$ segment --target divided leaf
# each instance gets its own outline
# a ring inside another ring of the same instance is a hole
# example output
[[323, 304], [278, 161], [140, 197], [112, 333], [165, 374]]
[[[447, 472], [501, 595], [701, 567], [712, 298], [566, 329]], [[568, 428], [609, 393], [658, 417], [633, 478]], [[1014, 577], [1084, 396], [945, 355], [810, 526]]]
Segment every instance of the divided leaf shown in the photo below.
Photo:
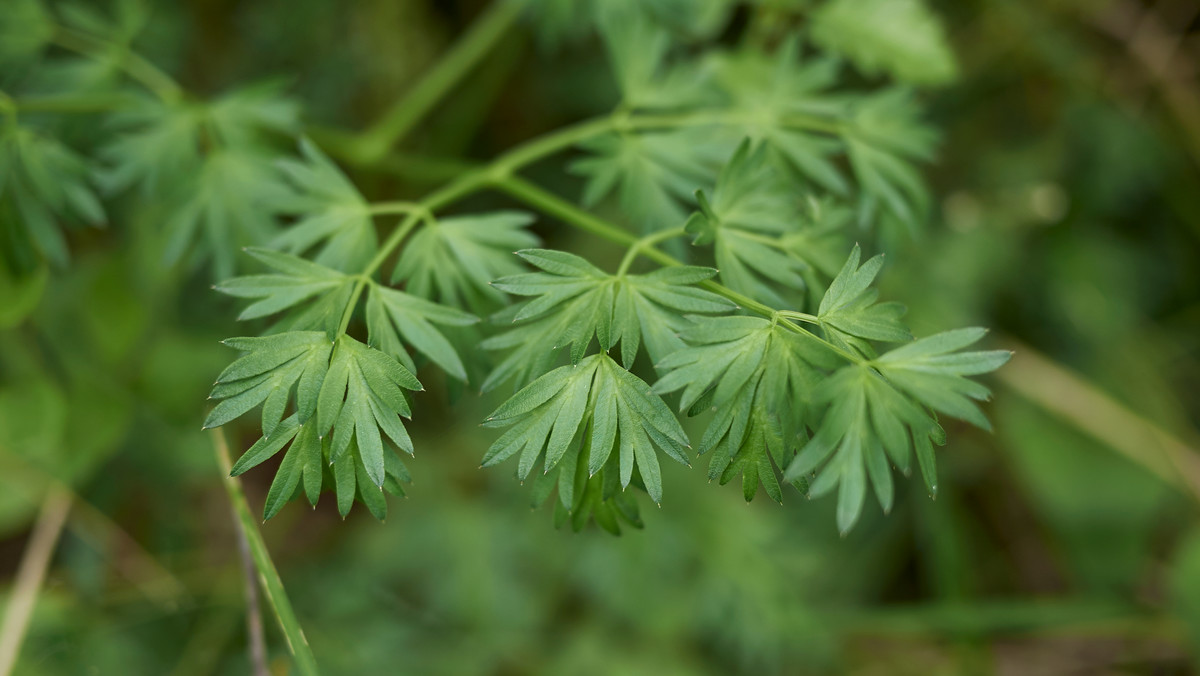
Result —
[[615, 190], [621, 211], [634, 226], [647, 233], [675, 227], [686, 219], [685, 203], [690, 202], [695, 189], [708, 183], [714, 168], [726, 151], [723, 143], [716, 142], [710, 130], [699, 128], [686, 128], [678, 130], [638, 134], [610, 134], [597, 136], [580, 144], [589, 156], [572, 163], [569, 169], [572, 173], [585, 177], [587, 182], [582, 199], [585, 206], [593, 207]]
[[792, 463], [785, 476], [790, 479], [806, 476], [824, 463], [809, 491], [815, 498], [839, 486], [838, 525], [843, 534], [853, 526], [860, 514], [868, 478], [884, 511], [890, 510], [894, 493], [889, 465], [909, 474], [914, 449], [924, 480], [931, 494], [938, 492], [932, 443], [944, 444], [945, 433], [928, 410], [937, 411], [990, 430], [989, 424], [972, 400], [986, 399], [989, 390], [963, 376], [985, 374], [1004, 364], [1011, 355], [1006, 351], [953, 352], [978, 341], [985, 333], [984, 329], [971, 328], [945, 332], [901, 346], [868, 363], [847, 366], [822, 382], [815, 400], [828, 409], [818, 431]]
[[227, 280], [215, 285], [216, 290], [235, 297], [261, 299], [246, 307], [238, 318], [243, 320], [262, 317], [278, 313], [315, 298], [317, 302], [287, 322], [287, 329], [296, 330], [323, 328], [330, 337], [337, 332], [343, 308], [354, 284], [354, 279], [340, 272], [292, 255], [266, 249], [250, 248], [247, 253], [278, 273], [243, 276]]
[[113, 125], [122, 131], [101, 151], [109, 166], [101, 178], [110, 192], [140, 185], [147, 196], [167, 205], [165, 259], [171, 265], [188, 256], [195, 262], [212, 258], [215, 279], [230, 277], [234, 269], [234, 253], [239, 247], [266, 244], [277, 232], [272, 209], [286, 190], [272, 161], [273, 151], [268, 143], [271, 134], [291, 134], [297, 127], [298, 109], [294, 102], [280, 96], [278, 86], [270, 85], [236, 90], [209, 102], [163, 103], [149, 98], [112, 116]]
[[16, 124], [5, 124], [0, 130], [0, 237], [6, 242], [3, 251], [12, 268], [21, 271], [33, 270], [41, 258], [59, 267], [66, 265], [69, 258], [67, 245], [61, 229], [62, 224], [70, 225], [85, 224], [101, 227], [106, 221], [105, 213], [89, 181], [89, 168], [83, 158], [56, 140]]
[[800, 228], [799, 202], [794, 191], [768, 162], [766, 145], [759, 144], [755, 147], [747, 138], [721, 171], [710, 200], [703, 190], [696, 192], [700, 210], [692, 214], [684, 228], [695, 236], [694, 243], [699, 245], [712, 244], [722, 283], [735, 290], [777, 307], [789, 307], [793, 305], [776, 290], [779, 285], [792, 292], [803, 292], [807, 284], [802, 274], [806, 267], [804, 261], [791, 255], [782, 236]]
[[681, 390], [680, 410], [711, 410], [715, 413], [697, 449], [701, 455], [714, 450], [708, 476], [726, 484], [740, 471], [743, 476], [743, 489], [747, 501], [753, 499], [760, 481], [773, 500], [783, 500], [774, 466], [786, 467], [802, 438], [808, 421], [807, 401], [825, 371], [836, 367], [841, 360], [813, 335], [795, 332], [769, 320], [753, 317], [698, 318], [681, 336], [690, 346], [671, 354], [657, 365], [668, 372], [654, 385], [653, 392], [666, 393]]
[[953, 55], [947, 43], [941, 22], [922, 0], [832, 0], [820, 6], [812, 16], [812, 37], [815, 43], [827, 50], [845, 55], [864, 73], [872, 76], [886, 71], [898, 79], [915, 84], [942, 85], [954, 80], [957, 69]]
[[304, 161], [288, 158], [275, 163], [294, 189], [282, 195], [274, 206], [278, 213], [298, 217], [297, 222], [288, 227], [271, 242], [271, 246], [296, 254], [302, 254], [320, 243], [321, 248], [313, 260], [317, 263], [343, 271], [357, 271], [375, 254], [378, 243], [368, 204], [356, 188], [335, 164], [319, 151], [306, 137], [299, 145]]
[[372, 283], [366, 306], [366, 316], [371, 345], [398, 359], [413, 373], [417, 370], [403, 343], [408, 344], [435, 363], [448, 374], [462, 381], [467, 381], [467, 373], [461, 359], [451, 343], [435, 326], [468, 326], [478, 322], [478, 318], [463, 311], [434, 303], [412, 295]]
[[[579, 516], [576, 510], [596, 507], [584, 486], [594, 481], [600, 492], [599, 503], [608, 503], [633, 482], [645, 489], [655, 503], [662, 502], [662, 479], [655, 447], [686, 466], [688, 440], [676, 417], [647, 384], [602, 353], [547, 373], [516, 393], [486, 420], [487, 426], [510, 427], [485, 453], [482, 467], [492, 466], [515, 456], [519, 457], [517, 475], [522, 481], [528, 478], [534, 466], [541, 462], [544, 476], [557, 471], [557, 487], [562, 508]], [[538, 479], [539, 497], [545, 499], [553, 488], [544, 486], [551, 479]], [[588, 520], [585, 512], [577, 528]]]
[[268, 497], [265, 517], [270, 518], [288, 500], [298, 494], [301, 479], [305, 495], [315, 504], [325, 477], [315, 468], [330, 466], [340, 512], [345, 517], [357, 496], [381, 520], [387, 508], [378, 492], [381, 488], [402, 496], [399, 483], [408, 480], [408, 474], [391, 447], [412, 454], [412, 442], [400, 419], [411, 414], [403, 390], [421, 390], [420, 382], [396, 360], [343, 334], [332, 344], [324, 332], [294, 331], [261, 338], [240, 338], [224, 341], [232, 347], [247, 352], [220, 375], [211, 398], [222, 399], [206, 419], [205, 428], [221, 426], [262, 404], [262, 437], [236, 461], [232, 473], [236, 476], [264, 462], [291, 443]]
[[856, 244], [842, 269], [832, 282], [821, 301], [818, 312], [820, 324], [830, 341], [844, 348], [856, 350], [870, 357], [872, 353], [866, 340], [901, 342], [911, 340], [911, 336], [901, 319], [905, 312], [904, 306], [895, 302], [876, 303], [878, 291], [870, 286], [884, 263], [882, 255], [876, 256], [860, 266], [861, 250]]
[[944, 414], [967, 421], [983, 429], [991, 430], [991, 425], [973, 402], [989, 399], [990, 393], [987, 388], [964, 377], [994, 371], [1010, 359], [1012, 353], [1002, 350], [963, 352], [954, 352], [980, 340], [987, 332], [981, 328], [965, 328], [941, 333], [901, 346], [886, 353], [871, 363], [891, 382], [925, 406]]
[[659, 359], [683, 345], [676, 333], [684, 325], [683, 314], [727, 312], [735, 307], [726, 299], [693, 286], [715, 274], [714, 269], [685, 266], [661, 269], [646, 275], [609, 275], [576, 255], [552, 250], [524, 250], [517, 254], [542, 271], [498, 279], [493, 286], [511, 294], [534, 297], [513, 308], [512, 321], [520, 325], [481, 344], [485, 349], [512, 349], [511, 353], [499, 363], [483, 385], [485, 392], [515, 377], [518, 388], [549, 369], [559, 349], [570, 346], [570, 361], [577, 364], [585, 355], [594, 335], [605, 352], [621, 341], [621, 358], [630, 367], [643, 340], [652, 359]]
[[489, 285], [494, 279], [523, 272], [523, 268], [512, 256], [512, 252], [537, 245], [537, 238], [525, 229], [534, 219], [532, 215], [517, 211], [500, 211], [492, 213], [441, 219], [420, 229], [404, 247], [392, 277], [392, 283], [403, 282], [408, 293], [425, 299], [468, 310], [481, 315], [494, 310], [506, 301], [504, 294]]
[[891, 216], [912, 229], [919, 225], [929, 205], [930, 196], [913, 161], [930, 159], [937, 136], [933, 130], [919, 121], [919, 110], [909, 93], [902, 89], [892, 89], [861, 99], [854, 105], [850, 119], [844, 126], [843, 133], [850, 161], [862, 192], [862, 219], [868, 223], [880, 202]]

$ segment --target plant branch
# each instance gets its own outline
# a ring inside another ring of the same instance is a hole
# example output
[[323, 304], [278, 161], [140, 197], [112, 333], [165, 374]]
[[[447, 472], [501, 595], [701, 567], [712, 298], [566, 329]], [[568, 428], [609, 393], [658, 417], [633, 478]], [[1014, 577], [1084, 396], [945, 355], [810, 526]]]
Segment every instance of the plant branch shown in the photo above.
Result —
[[246, 500], [239, 481], [230, 475], [232, 467], [227, 443], [221, 429], [215, 429], [210, 431], [217, 462], [223, 473], [224, 481], [235, 519], [245, 537], [264, 592], [275, 614], [294, 660], [298, 672], [303, 676], [316, 676], [319, 672], [315, 658], [287, 596], [281, 580]]
[[523, 0], [496, 0], [434, 67], [427, 72], [405, 96], [396, 103], [370, 128], [353, 139], [350, 152], [363, 163], [374, 163], [381, 159], [414, 128], [417, 123], [469, 72], [475, 67], [509, 30], [519, 16], [524, 6]]
[[629, 247], [618, 268], [616, 276], [620, 277], [625, 275], [637, 256], [647, 247], [653, 246], [659, 242], [678, 237], [684, 236], [688, 233], [683, 227], [661, 231], [644, 236]]
[[18, 569], [13, 592], [0, 625], [0, 676], [8, 676], [12, 673], [48, 567], [71, 506], [70, 493], [51, 483]]
[[114, 64], [130, 77], [144, 86], [164, 102], [171, 103], [179, 101], [183, 96], [184, 90], [175, 80], [144, 58], [134, 52], [124, 45], [98, 39], [83, 32], [58, 25], [52, 40], [53, 44], [98, 60], [102, 60], [114, 52], [118, 54]]
[[237, 531], [238, 547], [246, 604], [246, 622], [249, 658], [254, 676], [269, 676], [270, 672], [267, 665], [267, 654], [257, 582], [255, 576], [254, 562], [250, 553], [249, 544], [244, 531], [238, 526], [236, 516], [233, 522]]

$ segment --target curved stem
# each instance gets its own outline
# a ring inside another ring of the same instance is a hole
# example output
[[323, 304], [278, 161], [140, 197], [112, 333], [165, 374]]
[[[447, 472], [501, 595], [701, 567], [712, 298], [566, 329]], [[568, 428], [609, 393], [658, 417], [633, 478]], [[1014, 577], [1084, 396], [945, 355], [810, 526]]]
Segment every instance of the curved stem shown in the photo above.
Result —
[[396, 214], [405, 214], [418, 211], [424, 211], [424, 207], [420, 203], [407, 201], [389, 201], [387, 202], [377, 202], [368, 204], [367, 210], [369, 214], [374, 216]]
[[59, 26], [52, 40], [54, 45], [97, 59], [105, 58], [111, 50], [119, 50], [119, 57], [115, 62], [118, 67], [130, 77], [144, 86], [164, 102], [175, 103], [183, 97], [183, 89], [174, 79], [145, 59], [124, 46], [98, 39], [83, 32]]
[[475, 67], [509, 30], [519, 16], [524, 6], [523, 0], [496, 0], [432, 69], [408, 92], [387, 111], [379, 121], [352, 141], [353, 152], [361, 161], [370, 163], [380, 160], [390, 149], [407, 135], [415, 126], [471, 69]]
[[319, 672], [318, 665], [285, 591], [283, 584], [256, 523], [238, 479], [230, 476], [231, 464], [227, 443], [222, 430], [214, 428], [211, 432], [213, 447], [217, 462], [222, 471], [226, 488], [235, 520], [246, 539], [250, 554], [258, 573], [262, 589], [274, 612], [293, 658], [297, 672], [303, 676], [316, 676]]
[[13, 590], [0, 625], [0, 675], [7, 676], [13, 672], [24, 637], [48, 568], [72, 503], [70, 493], [61, 487], [52, 484], [44, 500], [32, 533], [18, 568]]
[[118, 94], [98, 94], [78, 96], [64, 95], [35, 97], [31, 98], [11, 99], [11, 104], [16, 111], [34, 113], [85, 113], [106, 112], [123, 108], [129, 106], [131, 102], [131, 97], [117, 93]]
[[637, 257], [645, 248], [675, 237], [685, 236], [687, 232], [683, 227], [657, 232], [644, 236], [629, 247], [618, 268], [616, 276], [620, 277], [625, 275], [632, 264]]

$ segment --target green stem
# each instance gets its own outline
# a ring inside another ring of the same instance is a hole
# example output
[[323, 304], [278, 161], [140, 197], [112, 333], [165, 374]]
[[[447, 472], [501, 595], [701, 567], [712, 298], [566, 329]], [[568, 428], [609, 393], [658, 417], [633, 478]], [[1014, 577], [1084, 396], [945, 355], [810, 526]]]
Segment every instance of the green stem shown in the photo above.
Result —
[[682, 227], [650, 234], [643, 237], [629, 247], [618, 268], [616, 276], [620, 277], [625, 275], [637, 256], [646, 248], [666, 240], [687, 235], [687, 231]]
[[353, 152], [365, 163], [377, 162], [396, 144], [406, 136], [421, 119], [470, 71], [475, 67], [509, 30], [519, 16], [525, 3], [518, 0], [496, 0], [437, 64], [400, 100], [390, 108], [376, 124], [355, 139]]
[[784, 310], [778, 312], [782, 316], [792, 318], [801, 321], [813, 324], [819, 324], [819, 318], [810, 314], [801, 312]]
[[128, 106], [131, 102], [131, 98], [125, 95], [117, 94], [97, 94], [80, 96], [50, 96], [16, 99], [12, 100], [12, 104], [17, 111], [32, 113], [84, 113], [105, 112], [120, 109]]
[[284, 589], [283, 584], [252, 514], [238, 479], [230, 476], [231, 464], [228, 448], [223, 432], [218, 428], [211, 431], [216, 459], [224, 474], [224, 480], [235, 518], [246, 538], [265, 595], [270, 603], [287, 642], [298, 672], [303, 676], [316, 676], [319, 672], [315, 658]]
[[116, 60], [116, 65], [130, 77], [144, 86], [164, 102], [171, 103], [179, 101], [183, 95], [183, 89], [172, 78], [145, 59], [124, 46], [98, 39], [83, 32], [60, 26], [57, 30], [52, 42], [61, 47], [99, 60], [105, 58], [114, 50], [119, 50], [119, 56]]
[[390, 201], [384, 202], [370, 203], [367, 207], [367, 212], [372, 216], [397, 214], [406, 214], [414, 212], [420, 212], [425, 209], [420, 203], [405, 201]]

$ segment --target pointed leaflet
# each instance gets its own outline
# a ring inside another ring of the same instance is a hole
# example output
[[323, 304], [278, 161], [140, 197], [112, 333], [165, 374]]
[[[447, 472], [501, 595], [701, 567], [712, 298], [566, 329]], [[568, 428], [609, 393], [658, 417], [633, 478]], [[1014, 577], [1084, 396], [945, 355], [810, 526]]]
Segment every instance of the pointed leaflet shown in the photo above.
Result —
[[582, 199], [585, 206], [594, 206], [615, 190], [621, 210], [638, 229], [649, 233], [679, 226], [687, 218], [683, 204], [691, 201], [693, 192], [710, 181], [711, 172], [728, 151], [709, 130], [698, 128], [685, 128], [673, 131], [638, 134], [613, 134], [597, 136], [580, 144], [590, 155], [571, 164], [570, 172], [582, 176], [587, 180]]
[[823, 49], [846, 55], [860, 71], [872, 77], [886, 71], [900, 80], [915, 84], [938, 85], [947, 84], [955, 78], [957, 68], [939, 19], [922, 0], [832, 0], [821, 5], [812, 16], [812, 40]]
[[774, 156], [809, 180], [834, 194], [843, 195], [849, 192], [849, 184], [829, 157], [842, 149], [842, 144], [834, 138], [788, 124], [791, 116], [816, 119], [832, 130], [837, 130], [837, 119], [844, 114], [843, 96], [827, 91], [836, 83], [838, 64], [833, 58], [801, 62], [799, 40], [793, 37], [784, 41], [775, 55], [769, 56], [754, 50], [743, 50], [724, 56], [717, 61], [717, 79], [736, 109], [749, 112], [746, 123], [737, 128], [737, 134], [765, 143]]
[[844, 532], [853, 526], [861, 506], [861, 476], [868, 477], [884, 510], [890, 509], [893, 492], [888, 460], [908, 474], [914, 448], [922, 474], [931, 493], [936, 493], [936, 473], [931, 443], [944, 443], [945, 433], [923, 406], [989, 428], [986, 419], [972, 401], [987, 398], [988, 389], [964, 377], [989, 372], [1004, 364], [1011, 355], [1006, 351], [955, 352], [979, 340], [985, 333], [983, 329], [971, 328], [945, 332], [904, 345], [867, 364], [847, 366], [821, 384], [816, 400], [829, 408], [817, 432], [787, 470], [786, 477], [802, 477], [825, 463], [810, 491], [816, 497], [841, 484], [843, 495], [839, 497], [839, 528]]
[[[355, 482], [348, 477], [359, 468], [376, 492], [381, 487], [397, 492], [406, 473], [397, 468], [395, 453], [384, 445], [385, 438], [398, 449], [412, 453], [412, 443], [399, 418], [410, 414], [402, 389], [421, 389], [415, 377], [392, 358], [343, 334], [332, 345], [324, 332], [291, 332], [260, 338], [227, 339], [229, 346], [247, 352], [220, 375], [212, 396], [222, 400], [209, 415], [204, 427], [221, 426], [262, 403], [264, 435], [234, 464], [233, 473], [238, 475], [267, 460], [291, 441], [292, 445], [268, 496], [267, 513], [273, 514], [296, 493], [301, 478], [309, 500], [314, 502], [322, 487], [318, 469], [333, 462], [340, 508], [353, 501]], [[375, 514], [380, 513], [377, 495], [363, 485], [359, 494]], [[294, 387], [293, 414], [284, 419]], [[324, 459], [316, 463], [318, 451]]]
[[686, 230], [695, 235], [694, 244], [713, 244], [722, 283], [735, 290], [778, 307], [792, 307], [777, 290], [777, 284], [793, 291], [804, 291], [805, 283], [801, 273], [806, 266], [803, 260], [790, 255], [781, 236], [797, 229], [803, 223], [794, 191], [767, 161], [767, 147], [762, 144], [755, 145], [746, 139], [721, 171], [710, 200], [703, 191], [696, 192], [700, 210], [687, 219]]
[[883, 256], [876, 256], [860, 266], [861, 250], [856, 244], [842, 270], [831, 283], [820, 304], [818, 314], [820, 324], [831, 341], [844, 347], [853, 346], [861, 351], [869, 349], [858, 339], [897, 342], [911, 340], [911, 335], [900, 319], [905, 311], [904, 306], [896, 302], [876, 303], [878, 292], [870, 287], [883, 264]]
[[271, 242], [271, 246], [296, 254], [302, 254], [320, 243], [320, 250], [314, 258], [314, 262], [344, 271], [359, 270], [375, 253], [377, 239], [368, 204], [355, 187], [334, 163], [321, 153], [311, 141], [302, 138], [299, 146], [304, 161], [287, 158], [276, 163], [293, 189], [281, 195], [273, 206], [278, 213], [299, 217], [297, 221], [282, 232]]
[[919, 225], [927, 209], [930, 197], [922, 179], [912, 162], [930, 159], [937, 136], [933, 130], [919, 121], [920, 110], [908, 92], [902, 89], [893, 89], [861, 98], [854, 103], [849, 121], [844, 126], [843, 132], [850, 161], [869, 211], [877, 202], [901, 222], [913, 227]]
[[415, 370], [412, 360], [403, 347], [405, 342], [427, 357], [450, 375], [460, 380], [467, 380], [467, 375], [461, 359], [451, 343], [435, 326], [467, 326], [477, 322], [478, 318], [463, 311], [437, 304], [412, 295], [372, 283], [367, 303], [367, 321], [371, 345], [400, 360], [410, 370]]
[[57, 141], [14, 123], [6, 123], [0, 130], [0, 235], [6, 240], [4, 254], [13, 269], [22, 270], [35, 268], [38, 257], [58, 266], [64, 266], [69, 258], [66, 241], [62, 232], [62, 225], [88, 224], [96, 227], [105, 223], [106, 216], [89, 182], [89, 168], [83, 158]]
[[113, 115], [113, 124], [123, 131], [100, 152], [109, 165], [101, 179], [112, 192], [139, 184], [148, 196], [168, 206], [165, 218], [165, 258], [171, 265], [187, 257], [194, 262], [212, 258], [215, 279], [231, 277], [234, 267], [233, 253], [240, 247], [265, 244], [277, 231], [273, 216], [274, 205], [285, 189], [271, 160], [273, 151], [266, 141], [271, 134], [292, 132], [297, 126], [297, 106], [278, 94], [278, 86], [241, 89], [207, 102], [188, 101], [170, 104], [149, 100]]
[[709, 471], [710, 479], [720, 479], [722, 484], [731, 480], [739, 470], [743, 473], [743, 489], [747, 500], [752, 498], [760, 481], [773, 499], [781, 500], [775, 466], [786, 467], [807, 421], [806, 402], [825, 370], [835, 368], [841, 360], [822, 343], [808, 334], [794, 332], [777, 323], [754, 317], [698, 318], [682, 337], [690, 346], [671, 354], [657, 365], [667, 373], [655, 384], [653, 391], [660, 393], [682, 390], [680, 409], [714, 408], [714, 416], [699, 445], [698, 453], [714, 452]]
[[[631, 483], [634, 469], [638, 470], [646, 491], [656, 503], [661, 501], [662, 487], [655, 446], [686, 466], [687, 438], [677, 420], [660, 398], [652, 394], [648, 385], [620, 366], [604, 353], [585, 358], [576, 365], [564, 366], [547, 373], [520, 390], [488, 418], [486, 425], [510, 427], [485, 454], [482, 466], [490, 466], [519, 455], [518, 477], [525, 480], [540, 457], [546, 475], [565, 462], [573, 468], [571, 473], [586, 472], [582, 479], [572, 478], [573, 485], [605, 472], [614, 486], [623, 489]], [[631, 448], [632, 455], [625, 461], [623, 452], [613, 454], [614, 447]], [[574, 502], [564, 497], [564, 507]]]
[[535, 219], [527, 213], [515, 211], [499, 211], [493, 213], [446, 218], [421, 228], [404, 247], [392, 277], [392, 282], [404, 282], [406, 292], [422, 298], [469, 310], [481, 315], [494, 310], [505, 302], [504, 294], [489, 285], [494, 279], [523, 272], [523, 267], [511, 254], [515, 251], [537, 245], [537, 238], [525, 229]]
[[600, 34], [604, 41], [624, 105], [632, 109], [677, 108], [703, 101], [705, 94], [703, 74], [699, 69], [682, 64], [667, 65], [667, 55], [670, 45], [670, 37], [664, 29], [651, 20], [639, 5], [608, 2], [597, 5]]
[[543, 271], [498, 279], [493, 286], [509, 293], [533, 298], [515, 309], [516, 328], [482, 342], [484, 349], [513, 349], [482, 385], [485, 392], [515, 377], [519, 386], [549, 369], [557, 349], [569, 346], [572, 364], [582, 359], [594, 335], [605, 352], [622, 341], [622, 362], [630, 366], [643, 339], [653, 358], [659, 358], [682, 345], [675, 333], [683, 325], [682, 314], [730, 311], [735, 306], [717, 295], [691, 286], [714, 275], [712, 269], [683, 266], [659, 270], [646, 275], [609, 275], [574, 254], [550, 250], [524, 250], [517, 254]]
[[890, 351], [872, 362], [889, 381], [924, 405], [941, 413], [964, 420], [984, 429], [991, 429], [990, 424], [972, 400], [986, 400], [990, 394], [987, 388], [963, 377], [991, 372], [1007, 362], [1011, 356], [1010, 352], [1001, 350], [965, 352], [954, 352], [978, 341], [987, 332], [980, 328], [967, 328], [946, 332], [918, 340]]
[[[214, 287], [219, 291], [235, 297], [260, 299], [245, 308], [238, 317], [243, 320], [257, 318], [278, 313], [315, 298], [321, 299], [331, 295], [338, 297], [349, 292], [355, 280], [338, 271], [291, 255], [265, 249], [250, 248], [247, 253], [277, 273], [237, 277], [221, 282]], [[335, 333], [340, 312], [323, 313], [322, 322], [329, 333]], [[307, 321], [307, 315], [302, 315], [291, 325], [293, 329], [318, 328]]]

